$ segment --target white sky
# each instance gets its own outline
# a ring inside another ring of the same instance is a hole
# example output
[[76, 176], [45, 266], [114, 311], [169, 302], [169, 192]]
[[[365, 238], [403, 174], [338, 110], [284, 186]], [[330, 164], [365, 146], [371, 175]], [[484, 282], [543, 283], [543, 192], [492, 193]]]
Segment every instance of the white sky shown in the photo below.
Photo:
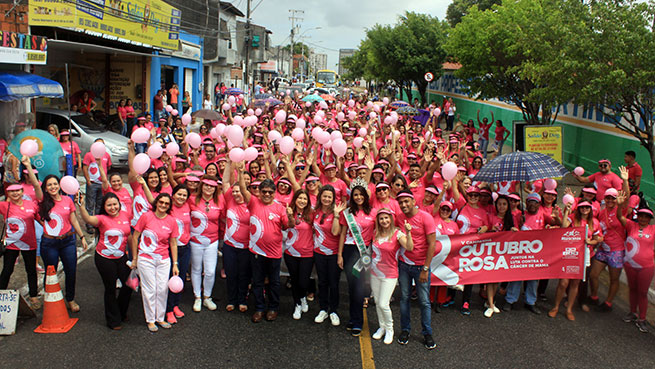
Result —
[[[273, 45], [288, 44], [291, 25], [289, 9], [304, 10], [297, 35], [304, 35], [302, 41], [315, 49], [319, 53], [326, 53], [328, 57], [328, 67], [337, 71], [338, 55], [338, 48], [357, 48], [360, 42], [365, 36], [365, 30], [377, 24], [393, 24], [397, 22], [397, 17], [406, 10], [429, 14], [444, 20], [447, 7], [452, 0], [320, 0], [260, 0], [251, 0], [253, 8], [257, 6], [252, 15], [252, 22], [265, 27], [272, 31], [271, 40]], [[232, 0], [233, 4], [245, 14], [248, 0]], [[316, 27], [322, 27], [318, 30], [309, 30]]]

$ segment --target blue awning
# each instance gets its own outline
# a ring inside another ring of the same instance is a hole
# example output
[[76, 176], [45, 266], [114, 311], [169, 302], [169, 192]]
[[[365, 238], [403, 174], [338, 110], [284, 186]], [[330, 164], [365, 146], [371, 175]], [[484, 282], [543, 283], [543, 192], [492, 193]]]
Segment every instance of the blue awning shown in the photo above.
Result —
[[0, 101], [6, 102], [20, 99], [38, 97], [47, 97], [56, 98], [63, 97], [63, 87], [58, 82], [36, 75], [19, 71], [0, 71]]

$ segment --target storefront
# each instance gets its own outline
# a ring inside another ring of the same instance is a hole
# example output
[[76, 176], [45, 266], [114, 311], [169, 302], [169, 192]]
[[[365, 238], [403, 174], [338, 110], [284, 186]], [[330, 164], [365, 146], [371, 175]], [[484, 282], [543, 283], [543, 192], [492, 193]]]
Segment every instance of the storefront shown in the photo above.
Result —
[[[171, 106], [171, 96], [170, 91], [174, 84], [177, 85], [179, 93], [177, 104], [173, 108], [181, 112], [183, 111], [182, 104], [184, 93], [188, 91], [191, 102], [191, 107], [192, 111], [198, 110], [202, 108], [203, 96], [203, 67], [202, 63], [203, 51], [202, 38], [184, 32], [180, 32], [180, 49], [176, 51], [163, 51], [158, 53], [158, 57], [151, 58], [150, 71], [150, 85], [149, 89], [150, 95], [150, 104], [153, 104], [153, 100], [158, 91], [163, 89], [166, 92], [167, 102]], [[154, 106], [151, 110], [154, 117]]]

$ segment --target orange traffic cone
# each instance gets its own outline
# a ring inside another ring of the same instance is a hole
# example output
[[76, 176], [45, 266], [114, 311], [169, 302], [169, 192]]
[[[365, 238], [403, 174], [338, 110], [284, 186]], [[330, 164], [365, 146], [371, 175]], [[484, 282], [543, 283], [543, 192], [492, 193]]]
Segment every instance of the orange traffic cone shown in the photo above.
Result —
[[43, 311], [43, 319], [42, 324], [33, 331], [39, 333], [66, 333], [75, 325], [78, 320], [77, 318], [70, 318], [66, 307], [57, 276], [54, 265], [50, 265], [47, 269], [45, 292]]

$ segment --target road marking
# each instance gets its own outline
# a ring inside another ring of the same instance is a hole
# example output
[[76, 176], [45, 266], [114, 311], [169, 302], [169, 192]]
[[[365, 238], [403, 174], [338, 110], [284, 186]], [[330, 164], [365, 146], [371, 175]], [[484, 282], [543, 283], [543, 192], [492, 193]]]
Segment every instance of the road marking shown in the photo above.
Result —
[[367, 314], [367, 310], [365, 307], [363, 310], [363, 326], [362, 331], [359, 337], [360, 349], [362, 364], [362, 369], [375, 369], [375, 366], [371, 341], [371, 336], [368, 323]]

